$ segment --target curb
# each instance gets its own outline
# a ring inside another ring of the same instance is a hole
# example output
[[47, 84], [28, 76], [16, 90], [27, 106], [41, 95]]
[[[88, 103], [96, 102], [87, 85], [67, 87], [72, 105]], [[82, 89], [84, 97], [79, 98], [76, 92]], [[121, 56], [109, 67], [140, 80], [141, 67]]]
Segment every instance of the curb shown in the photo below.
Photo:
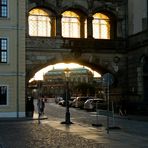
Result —
[[[37, 116], [36, 118], [30, 117], [24, 117], [22, 118], [0, 118], [0, 122], [19, 122], [23, 121], [21, 122], [25, 121], [29, 121], [38, 120]], [[40, 117], [40, 120], [44, 120], [48, 119], [45, 115], [44, 117]]]

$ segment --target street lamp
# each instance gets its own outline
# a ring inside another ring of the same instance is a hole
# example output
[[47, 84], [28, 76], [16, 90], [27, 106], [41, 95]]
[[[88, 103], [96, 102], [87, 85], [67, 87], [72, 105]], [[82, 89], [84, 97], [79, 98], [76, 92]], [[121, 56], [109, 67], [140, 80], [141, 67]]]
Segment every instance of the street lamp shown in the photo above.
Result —
[[65, 98], [66, 96], [65, 100], [66, 106], [65, 121], [61, 123], [63, 124], [72, 124], [71, 120], [70, 122], [70, 118], [69, 105], [69, 100], [70, 96], [69, 87], [69, 83], [70, 71], [67, 67], [64, 71], [66, 80], [66, 91], [65, 96], [66, 94]]

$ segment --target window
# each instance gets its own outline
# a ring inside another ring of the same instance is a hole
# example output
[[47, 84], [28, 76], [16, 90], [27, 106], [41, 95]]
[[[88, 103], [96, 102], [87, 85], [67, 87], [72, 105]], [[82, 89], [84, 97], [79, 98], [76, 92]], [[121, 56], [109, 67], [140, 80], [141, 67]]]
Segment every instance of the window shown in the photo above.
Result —
[[106, 15], [99, 13], [95, 13], [97, 14], [93, 15], [93, 37], [97, 39], [110, 39], [110, 26], [109, 19]]
[[79, 38], [80, 36], [80, 22], [79, 18], [80, 19], [78, 15], [75, 13], [71, 11], [65, 11], [62, 15], [62, 36], [64, 37], [68, 37]]
[[6, 105], [7, 103], [7, 86], [0, 86], [0, 105]]
[[5, 38], [0, 38], [0, 63], [7, 63], [7, 39]]
[[7, 0], [0, 0], [0, 17], [7, 17]]
[[51, 19], [49, 17], [48, 13], [41, 9], [35, 8], [37, 9], [34, 9], [29, 12], [29, 16], [28, 20], [29, 24], [29, 35], [32, 36], [44, 36], [48, 37], [51, 36]]

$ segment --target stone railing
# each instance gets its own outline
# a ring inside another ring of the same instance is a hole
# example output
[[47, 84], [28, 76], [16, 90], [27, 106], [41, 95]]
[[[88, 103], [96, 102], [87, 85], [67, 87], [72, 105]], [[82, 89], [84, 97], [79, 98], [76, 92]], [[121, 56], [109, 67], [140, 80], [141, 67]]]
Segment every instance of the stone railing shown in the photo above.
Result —
[[120, 52], [125, 50], [125, 41], [121, 40], [111, 40], [99, 39], [101, 40], [95, 39], [63, 39], [64, 43], [63, 41], [63, 48], [70, 48], [74, 50], [79, 50], [87, 52], [108, 51], [112, 52], [117, 51], [119, 51]]
[[101, 40], [95, 39], [90, 39], [66, 38], [56, 38], [38, 37], [27, 37], [26, 40], [26, 46], [27, 50], [39, 51], [40, 50], [46, 50], [63, 49], [70, 49], [74, 51], [78, 51], [77, 50], [84, 52], [82, 51], [89, 52], [101, 52], [105, 51], [114, 52], [124, 52], [125, 50], [126, 44], [124, 40], [111, 40], [99, 39]]

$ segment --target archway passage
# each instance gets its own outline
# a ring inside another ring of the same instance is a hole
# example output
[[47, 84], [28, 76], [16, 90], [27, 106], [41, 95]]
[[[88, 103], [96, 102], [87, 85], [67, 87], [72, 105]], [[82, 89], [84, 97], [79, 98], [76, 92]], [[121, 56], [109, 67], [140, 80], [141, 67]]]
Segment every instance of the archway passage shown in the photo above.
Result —
[[[69, 69], [69, 79], [68, 79], [71, 90], [71, 95], [74, 96], [80, 96], [84, 95], [89, 96], [96, 96], [100, 97], [101, 94], [102, 96], [102, 87], [101, 74], [96, 71], [90, 67], [89, 67], [75, 63], [58, 63], [56, 64], [47, 66], [36, 72], [33, 77], [29, 80], [28, 86], [28, 90], [27, 90], [30, 95], [30, 93], [34, 95], [35, 95], [35, 97], [43, 96], [54, 97], [59, 96], [63, 96], [65, 87], [66, 76], [65, 75], [65, 69]], [[82, 88], [83, 86], [83, 90]]]
[[93, 76], [96, 77], [101, 77], [101, 74], [99, 73], [87, 66], [82, 65], [75, 63], [58, 63], [56, 64], [47, 66], [44, 68], [43, 68], [37, 72], [35, 73], [34, 77], [30, 79], [30, 81], [35, 80], [43, 80], [43, 78], [44, 74], [45, 74], [49, 71], [57, 70], [57, 69], [62, 71], [63, 70], [67, 68], [71, 70], [72, 71], [74, 69], [88, 69], [86, 70], [91, 71]]

